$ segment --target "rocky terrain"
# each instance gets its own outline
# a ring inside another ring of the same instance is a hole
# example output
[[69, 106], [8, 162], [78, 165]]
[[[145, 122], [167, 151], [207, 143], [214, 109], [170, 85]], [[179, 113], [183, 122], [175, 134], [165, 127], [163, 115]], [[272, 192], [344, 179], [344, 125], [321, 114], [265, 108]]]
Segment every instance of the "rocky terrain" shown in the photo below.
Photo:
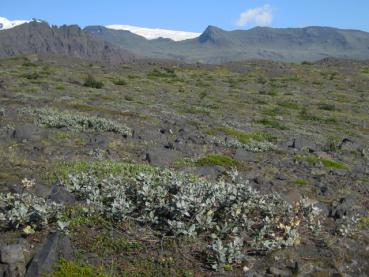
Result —
[[113, 67], [72, 58], [31, 55], [0, 59], [0, 276], [367, 276], [369, 272], [369, 93], [369, 63], [328, 59], [313, 63], [294, 64], [258, 60], [217, 65], [188, 65], [160, 62], [130, 63]]
[[110, 43], [95, 37], [84, 31], [77, 25], [66, 26], [66, 25], [60, 27], [54, 26], [49, 26], [47, 22], [31, 21], [33, 22], [23, 24], [7, 30], [0, 30], [0, 57], [6, 57], [29, 54], [56, 55], [79, 58], [112, 64], [118, 64], [126, 62], [131, 62], [136, 58], [133, 54]]

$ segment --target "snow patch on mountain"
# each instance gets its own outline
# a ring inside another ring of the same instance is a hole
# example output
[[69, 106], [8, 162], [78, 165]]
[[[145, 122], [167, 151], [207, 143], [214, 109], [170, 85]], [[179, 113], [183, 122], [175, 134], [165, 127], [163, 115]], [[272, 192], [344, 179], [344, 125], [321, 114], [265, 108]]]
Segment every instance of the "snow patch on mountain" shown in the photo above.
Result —
[[166, 38], [170, 39], [174, 41], [180, 41], [184, 40], [191, 39], [198, 37], [202, 34], [201, 33], [191, 32], [179, 31], [171, 30], [156, 28], [146, 28], [128, 25], [108, 25], [107, 28], [117, 30], [124, 30], [129, 31], [135, 34], [146, 38], [147, 39], [151, 40], [161, 38]]
[[0, 17], [0, 30], [10, 29], [22, 24], [30, 22], [30, 20], [14, 20], [12, 21], [7, 19], [3, 17]]

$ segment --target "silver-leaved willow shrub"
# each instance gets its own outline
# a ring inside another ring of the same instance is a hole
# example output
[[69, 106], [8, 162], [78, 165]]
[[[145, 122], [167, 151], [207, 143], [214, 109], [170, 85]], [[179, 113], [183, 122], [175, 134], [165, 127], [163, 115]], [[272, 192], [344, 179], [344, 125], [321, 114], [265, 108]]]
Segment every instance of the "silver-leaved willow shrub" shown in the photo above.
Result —
[[251, 188], [247, 181], [240, 181], [235, 170], [231, 175], [230, 182], [223, 181], [213, 182], [187, 175], [180, 174], [169, 170], [150, 172], [142, 172], [138, 174], [110, 177], [100, 180], [88, 173], [82, 173], [75, 175], [70, 175], [65, 184], [66, 188], [81, 200], [86, 202], [91, 212], [100, 213], [113, 220], [120, 221], [128, 218], [133, 219], [167, 235], [196, 237], [200, 234], [207, 236], [211, 243], [204, 251], [214, 269], [219, 269], [225, 265], [243, 261], [246, 251], [267, 251], [283, 247], [292, 246], [300, 241], [298, 229], [301, 221], [307, 220], [312, 211], [312, 207], [302, 206], [295, 208], [289, 205], [276, 194], [263, 195]]
[[59, 111], [54, 109], [35, 109], [25, 108], [18, 111], [20, 114], [24, 114], [33, 116], [37, 125], [43, 126], [49, 128], [65, 128], [76, 131], [85, 132], [93, 131], [98, 132], [110, 132], [119, 134], [123, 136], [130, 136], [132, 133], [131, 129], [120, 123], [112, 120], [99, 117], [95, 116], [89, 116], [85, 114], [76, 112], [63, 111]]
[[0, 194], [0, 229], [4, 230], [11, 229], [17, 229], [20, 227], [30, 226], [31, 228], [36, 230], [45, 227], [49, 222], [56, 221], [59, 215], [62, 210], [62, 206], [53, 202], [37, 196], [27, 191], [24, 191], [20, 193], [4, 193]]
[[[194, 176], [177, 173], [170, 170], [152, 169], [138, 172], [128, 170], [120, 175], [99, 179], [92, 173], [83, 173], [71, 175], [63, 181], [65, 188], [75, 195], [78, 200], [85, 202], [85, 214], [101, 214], [113, 221], [119, 222], [128, 218], [149, 226], [163, 235], [185, 236], [203, 238], [210, 243], [203, 251], [207, 256], [209, 264], [216, 270], [234, 263], [242, 262], [247, 254], [268, 251], [297, 244], [300, 242], [299, 228], [309, 228], [317, 232], [320, 226], [318, 209], [305, 199], [302, 199], [298, 205], [292, 207], [276, 194], [263, 195], [251, 188], [247, 181], [240, 179], [235, 169], [230, 172], [230, 181], [223, 180], [212, 182]], [[31, 194], [30, 184], [34, 183], [24, 178], [22, 182], [24, 189], [21, 193], [0, 193], [0, 230], [21, 229], [28, 234], [44, 227], [50, 223], [56, 223], [60, 229], [67, 231], [68, 224], [63, 217], [64, 206]], [[353, 224], [343, 226], [346, 234], [353, 231]]]

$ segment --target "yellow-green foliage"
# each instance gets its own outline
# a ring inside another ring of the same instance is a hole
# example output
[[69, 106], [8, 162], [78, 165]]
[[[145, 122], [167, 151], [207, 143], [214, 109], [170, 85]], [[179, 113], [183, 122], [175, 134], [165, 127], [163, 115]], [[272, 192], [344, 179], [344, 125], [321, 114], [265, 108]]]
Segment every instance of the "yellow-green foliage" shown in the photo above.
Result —
[[296, 160], [302, 161], [303, 160], [308, 162], [309, 164], [314, 166], [320, 162], [322, 163], [324, 167], [328, 168], [337, 169], [346, 169], [347, 167], [347, 165], [341, 162], [335, 161], [327, 158], [323, 158], [314, 156], [308, 156], [298, 155], [297, 157], [296, 155]]
[[240, 162], [230, 157], [223, 155], [209, 155], [198, 160], [196, 163], [199, 166], [209, 166], [216, 165], [225, 167], [229, 168], [238, 166], [240, 163]]
[[299, 185], [306, 185], [307, 183], [307, 181], [303, 179], [295, 179], [294, 182], [294, 184]]
[[110, 277], [113, 275], [109, 275], [105, 273], [99, 268], [93, 267], [85, 263], [78, 261], [71, 261], [61, 260], [59, 264], [57, 265], [56, 270], [55, 272], [47, 275], [42, 275], [45, 277]]
[[364, 216], [366, 217], [363, 217], [360, 219], [359, 226], [361, 229], [368, 229], [369, 227], [369, 216]]

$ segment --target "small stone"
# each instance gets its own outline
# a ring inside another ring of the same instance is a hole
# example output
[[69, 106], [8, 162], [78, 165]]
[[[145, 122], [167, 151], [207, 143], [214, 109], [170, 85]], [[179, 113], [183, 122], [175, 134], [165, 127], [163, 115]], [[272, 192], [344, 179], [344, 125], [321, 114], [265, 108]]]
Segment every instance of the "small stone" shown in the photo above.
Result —
[[291, 272], [287, 270], [282, 270], [275, 267], [271, 267], [268, 269], [268, 273], [275, 275], [273, 276], [283, 277], [292, 276]]

